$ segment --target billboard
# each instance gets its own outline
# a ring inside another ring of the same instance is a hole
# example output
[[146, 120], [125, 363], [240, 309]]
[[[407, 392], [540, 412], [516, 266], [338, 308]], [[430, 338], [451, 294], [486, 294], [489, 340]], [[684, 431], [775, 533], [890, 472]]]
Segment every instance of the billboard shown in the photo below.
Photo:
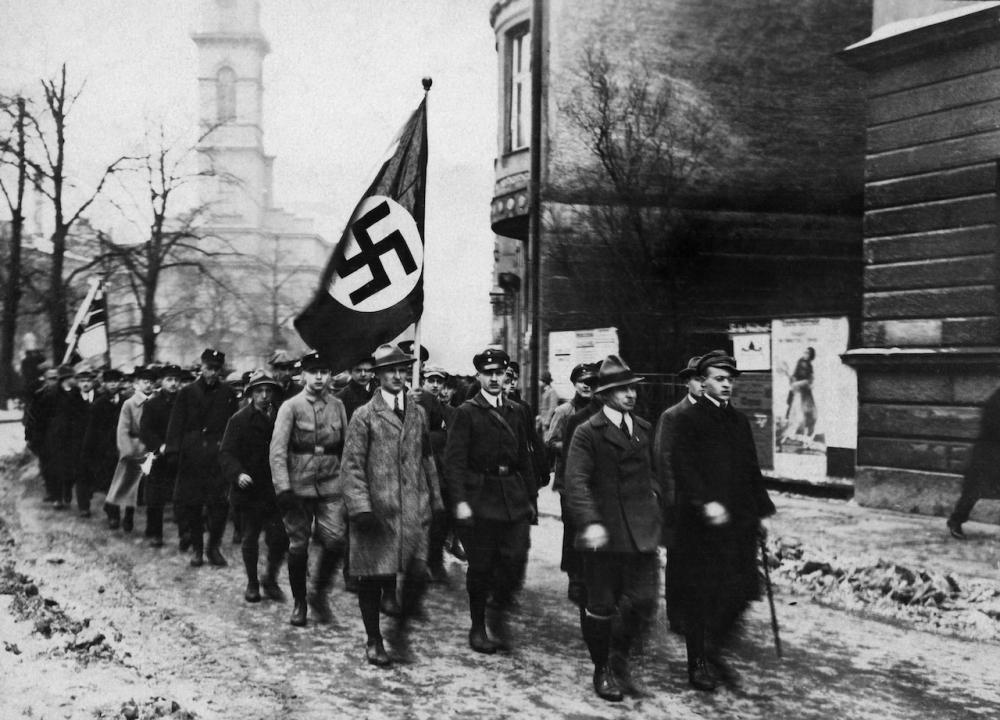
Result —
[[549, 348], [548, 369], [553, 379], [552, 386], [563, 399], [573, 398], [575, 391], [570, 379], [572, 368], [579, 364], [603, 360], [607, 355], [619, 353], [619, 342], [617, 328], [611, 328], [549, 332]]

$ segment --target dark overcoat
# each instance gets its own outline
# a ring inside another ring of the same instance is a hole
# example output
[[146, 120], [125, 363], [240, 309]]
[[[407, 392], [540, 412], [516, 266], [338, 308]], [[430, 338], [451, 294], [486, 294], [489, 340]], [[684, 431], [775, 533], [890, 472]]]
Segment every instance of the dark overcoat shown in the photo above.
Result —
[[676, 423], [680, 413], [690, 411], [694, 406], [690, 399], [691, 395], [686, 395], [682, 400], [664, 411], [661, 415], [656, 426], [654, 445], [654, 456], [661, 495], [664, 530], [664, 542], [668, 548], [672, 548], [675, 542], [676, 524], [676, 507], [675, 484], [672, 462], [672, 456], [676, 433]]
[[155, 455], [151, 471], [146, 480], [145, 491], [145, 499], [148, 505], [161, 506], [171, 502], [176, 482], [177, 464], [177, 454], [163, 455], [160, 450], [165, 444], [170, 418], [178, 393], [169, 394], [161, 390], [156, 393], [145, 403], [140, 422], [140, 438], [145, 446]]
[[566, 506], [574, 526], [580, 530], [593, 523], [604, 525], [610, 541], [599, 551], [621, 553], [655, 552], [660, 541], [660, 506], [657, 482], [653, 467], [652, 428], [648, 422], [633, 415], [633, 432], [631, 438], [610, 422], [604, 412], [598, 412], [578, 427], [573, 436], [567, 458], [565, 485]]
[[370, 511], [376, 518], [376, 527], [361, 529], [353, 522], [349, 524], [350, 572], [358, 576], [392, 575], [406, 570], [413, 559], [427, 561], [428, 534], [433, 512], [443, 509], [438, 488], [439, 482], [428, 435], [426, 412], [419, 404], [407, 397], [403, 421], [399, 419], [380, 392], [376, 392], [370, 401], [355, 412], [349, 424], [344, 447], [341, 470], [346, 506], [351, 519]]
[[984, 405], [977, 439], [972, 449], [970, 461], [965, 476], [964, 483], [980, 497], [988, 499], [1000, 499], [1000, 388], [989, 397]]
[[52, 415], [46, 426], [45, 445], [48, 459], [47, 468], [58, 482], [64, 485], [80, 477], [84, 466], [81, 462], [83, 447], [92, 404], [87, 402], [75, 387], [66, 392], [60, 387], [56, 387], [52, 399]]
[[125, 392], [102, 393], [96, 397], [91, 407], [82, 449], [82, 462], [90, 468], [91, 475], [95, 482], [95, 489], [105, 490], [109, 488], [116, 470], [119, 457], [117, 442], [117, 428], [122, 408], [126, 400]]
[[221, 380], [210, 386], [202, 378], [179, 390], [172, 412], [167, 432], [166, 453], [177, 454], [178, 467], [174, 497], [176, 503], [197, 505], [224, 501], [227, 496], [227, 485], [219, 465], [218, 453], [228, 421], [237, 410], [239, 401], [234, 390]]
[[359, 385], [351, 380], [347, 386], [334, 395], [344, 404], [348, 422], [356, 410], [367, 403], [372, 398], [375, 388], [374, 382], [367, 387]]
[[[277, 507], [269, 457], [270, 446], [276, 413], [273, 409], [269, 413], [258, 410], [251, 404], [241, 409], [229, 420], [219, 452], [219, 461], [224, 477], [230, 485], [232, 506], [237, 507], [249, 506], [264, 508]], [[251, 477], [252, 483], [246, 488], [239, 488], [238, 479], [241, 472]]]
[[531, 519], [537, 499], [537, 487], [534, 475], [533, 463], [521, 414], [509, 400], [504, 400], [499, 411], [491, 409], [481, 392], [457, 407], [448, 436], [445, 451], [445, 474], [451, 502], [454, 506], [464, 501], [469, 504], [475, 518], [510, 522]]
[[[679, 414], [676, 421], [675, 442], [672, 455], [677, 513], [676, 551], [679, 563], [678, 592], [687, 610], [722, 616], [732, 615], [761, 595], [757, 558], [757, 535], [760, 519], [774, 513], [775, 509], [764, 486], [749, 420], [730, 404], [724, 410], [703, 396], [692, 409]], [[709, 526], [703, 517], [703, 508], [708, 502], [722, 503], [730, 515], [730, 520], [725, 526]]]

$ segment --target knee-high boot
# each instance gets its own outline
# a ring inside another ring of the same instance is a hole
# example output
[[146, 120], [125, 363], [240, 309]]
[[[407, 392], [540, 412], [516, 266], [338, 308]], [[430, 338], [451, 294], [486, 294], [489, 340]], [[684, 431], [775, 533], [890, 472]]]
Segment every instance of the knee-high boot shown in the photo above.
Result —
[[587, 645], [595, 668], [593, 682], [596, 693], [603, 699], [611, 701], [619, 701], [623, 699], [622, 692], [609, 668], [609, 657], [611, 645], [612, 616], [605, 616], [593, 615], [588, 610], [582, 618], [582, 634]]
[[307, 555], [290, 554], [288, 558], [288, 571], [290, 587], [294, 601], [293, 611], [290, 622], [296, 626], [304, 626], [306, 622], [307, 609], [306, 592], [306, 583], [308, 559]]
[[244, 597], [247, 602], [253, 603], [260, 602], [261, 598], [257, 567], [259, 552], [256, 544], [244, 543], [241, 549], [248, 581]]
[[278, 575], [285, 556], [283, 551], [269, 549], [267, 555], [267, 565], [265, 574], [260, 583], [265, 596], [271, 600], [282, 602], [285, 600], [285, 596], [277, 581]]
[[308, 598], [309, 605], [313, 610], [319, 622], [328, 623], [333, 620], [333, 615], [328, 602], [328, 595], [334, 574], [342, 555], [341, 551], [324, 548], [321, 553], [314, 583]]

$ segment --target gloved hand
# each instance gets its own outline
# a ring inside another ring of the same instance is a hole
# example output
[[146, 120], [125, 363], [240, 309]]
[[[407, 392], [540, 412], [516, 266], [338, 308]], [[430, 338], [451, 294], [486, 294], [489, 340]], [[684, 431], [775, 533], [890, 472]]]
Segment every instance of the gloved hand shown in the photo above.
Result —
[[350, 523], [354, 525], [359, 532], [367, 532], [375, 530], [379, 527], [378, 518], [371, 512], [363, 512], [351, 518]]

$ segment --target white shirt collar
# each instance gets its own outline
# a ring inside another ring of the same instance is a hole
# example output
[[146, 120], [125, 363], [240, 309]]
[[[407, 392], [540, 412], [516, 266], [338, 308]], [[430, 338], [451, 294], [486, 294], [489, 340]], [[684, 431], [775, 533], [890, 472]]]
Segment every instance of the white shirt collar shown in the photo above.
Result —
[[486, 400], [487, 404], [495, 408], [498, 408], [502, 405], [503, 401], [502, 397], [500, 395], [494, 396], [490, 394], [484, 389], [480, 391], [482, 395]]
[[705, 393], [704, 396], [706, 398], [713, 404], [717, 407], [724, 407], [724, 405], [718, 400], [712, 397], [707, 393]]
[[390, 409], [394, 409], [397, 398], [399, 408], [405, 412], [405, 392], [401, 391], [399, 394], [395, 395], [386, 391], [385, 389], [380, 387], [379, 390]]
[[633, 434], [633, 424], [631, 416], [628, 414], [624, 414], [605, 405], [603, 411], [608, 419], [617, 427], [620, 427], [623, 417], [631, 435]]
[[693, 405], [697, 404], [697, 398], [693, 396], [690, 393], [686, 396], [688, 401]]

